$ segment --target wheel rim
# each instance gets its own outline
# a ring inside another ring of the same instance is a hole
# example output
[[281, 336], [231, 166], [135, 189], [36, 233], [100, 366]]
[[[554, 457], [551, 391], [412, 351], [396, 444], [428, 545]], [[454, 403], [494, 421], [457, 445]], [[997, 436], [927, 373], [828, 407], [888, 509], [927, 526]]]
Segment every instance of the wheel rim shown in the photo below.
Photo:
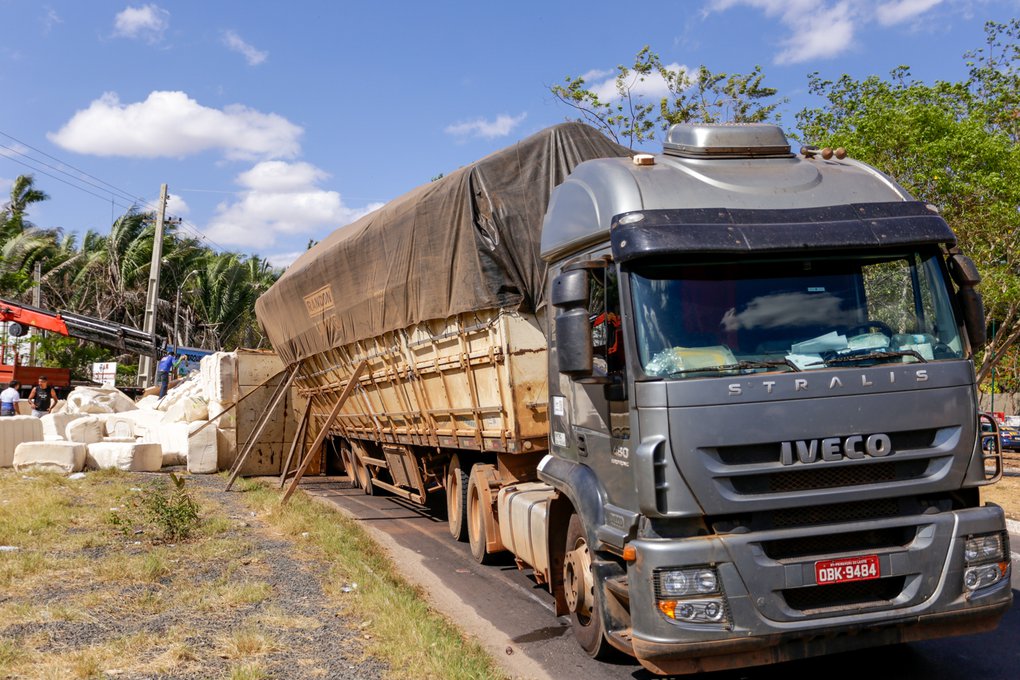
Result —
[[564, 565], [564, 580], [565, 596], [569, 610], [576, 616], [580, 624], [586, 626], [591, 623], [594, 598], [594, 581], [592, 574], [590, 551], [584, 538], [578, 538], [573, 549], [566, 554]]
[[452, 462], [448, 468], [446, 481], [447, 513], [449, 518], [456, 518], [460, 516], [461, 510], [461, 491], [462, 475], [457, 475], [457, 471]]
[[479, 508], [479, 499], [477, 490], [472, 484], [468, 490], [467, 517], [469, 541], [472, 547], [472, 552], [477, 556], [484, 555], [486, 542], [483, 522]]

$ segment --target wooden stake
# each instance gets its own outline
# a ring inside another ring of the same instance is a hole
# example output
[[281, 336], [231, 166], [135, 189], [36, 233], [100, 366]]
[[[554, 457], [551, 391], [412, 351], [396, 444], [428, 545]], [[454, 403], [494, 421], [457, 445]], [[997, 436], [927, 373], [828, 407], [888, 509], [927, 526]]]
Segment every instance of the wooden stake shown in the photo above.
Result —
[[300, 460], [304, 453], [305, 447], [304, 447], [309, 419], [312, 406], [312, 400], [310, 397], [307, 402], [305, 410], [296, 432], [295, 437], [283, 467], [280, 479], [280, 488], [282, 489], [284, 485], [300, 441], [301, 446], [301, 452], [298, 458]]
[[281, 500], [281, 506], [286, 503], [297, 487], [300, 480], [313, 458], [318, 452], [340, 410], [353, 392], [363, 371], [367, 367], [368, 361], [363, 359], [355, 369], [340, 396], [326, 420], [297, 471], [293, 480]]
[[275, 397], [265, 411], [256, 428], [247, 442], [244, 453], [236, 461], [236, 466], [229, 479], [225, 490], [229, 491], [240, 472], [246, 459], [257, 443], [280, 401], [287, 393], [302, 363], [298, 362], [289, 371], [286, 380], [281, 383], [282, 388], [276, 393]]

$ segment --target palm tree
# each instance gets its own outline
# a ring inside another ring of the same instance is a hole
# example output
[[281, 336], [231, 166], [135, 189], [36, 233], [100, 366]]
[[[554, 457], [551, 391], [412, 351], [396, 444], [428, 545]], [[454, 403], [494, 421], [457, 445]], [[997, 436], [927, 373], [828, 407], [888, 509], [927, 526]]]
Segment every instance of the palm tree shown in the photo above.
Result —
[[33, 226], [24, 219], [29, 206], [46, 200], [50, 197], [41, 190], [35, 188], [33, 175], [20, 175], [14, 181], [11, 188], [10, 199], [0, 211], [0, 247], [11, 238], [19, 234], [27, 227]]

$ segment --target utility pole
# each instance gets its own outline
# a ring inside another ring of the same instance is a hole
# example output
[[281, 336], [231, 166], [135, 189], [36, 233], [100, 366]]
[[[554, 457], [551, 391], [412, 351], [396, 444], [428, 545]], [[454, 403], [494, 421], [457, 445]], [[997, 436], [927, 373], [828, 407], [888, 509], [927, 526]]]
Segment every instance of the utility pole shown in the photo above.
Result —
[[[162, 184], [159, 202], [157, 208], [156, 222], [149, 276], [146, 307], [142, 332], [155, 336], [156, 308], [158, 302], [162, 257], [165, 211], [168, 198], [168, 184]], [[150, 386], [152, 377], [152, 356], [142, 355], [140, 359], [138, 373], [138, 385], [144, 388]]]
[[[32, 305], [36, 308], [41, 308], [41, 261], [37, 260], [34, 264], [34, 282], [32, 298]], [[32, 327], [29, 339], [29, 364], [34, 366], [36, 358], [36, 335], [40, 332], [36, 329]]]

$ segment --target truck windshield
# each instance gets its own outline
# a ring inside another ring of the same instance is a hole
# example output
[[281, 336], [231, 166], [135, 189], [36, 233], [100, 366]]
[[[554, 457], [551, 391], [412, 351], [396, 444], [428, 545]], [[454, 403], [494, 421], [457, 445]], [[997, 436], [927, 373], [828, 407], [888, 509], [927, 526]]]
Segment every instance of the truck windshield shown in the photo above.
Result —
[[748, 372], [812, 370], [831, 366], [850, 367], [892, 362], [923, 362], [962, 358], [963, 348], [936, 251], [869, 254], [842, 254], [830, 257], [728, 260], [711, 263], [646, 263], [636, 266], [630, 276], [638, 356], [647, 376], [693, 378]]

